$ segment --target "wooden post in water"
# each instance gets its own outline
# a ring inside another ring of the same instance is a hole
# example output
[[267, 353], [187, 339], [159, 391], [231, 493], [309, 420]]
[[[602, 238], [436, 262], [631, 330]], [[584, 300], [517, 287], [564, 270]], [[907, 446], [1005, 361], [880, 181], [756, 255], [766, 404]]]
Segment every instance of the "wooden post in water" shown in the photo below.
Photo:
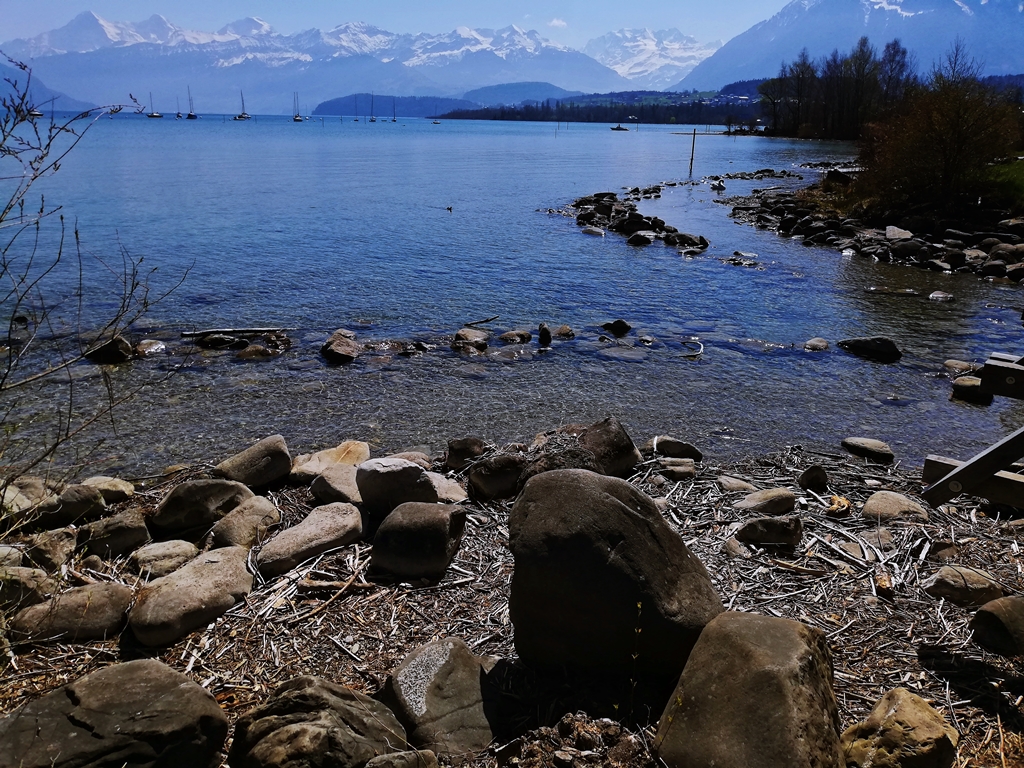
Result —
[[692, 176], [695, 148], [696, 128], [694, 128], [692, 136], [691, 155], [689, 167], [689, 175]]

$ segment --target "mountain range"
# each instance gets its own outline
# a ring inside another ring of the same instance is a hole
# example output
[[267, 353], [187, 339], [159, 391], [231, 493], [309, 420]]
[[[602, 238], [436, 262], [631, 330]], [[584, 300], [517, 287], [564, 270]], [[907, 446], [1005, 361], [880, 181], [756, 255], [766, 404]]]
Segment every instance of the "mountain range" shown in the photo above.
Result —
[[1024, 72], [1024, 3], [1019, 0], [793, 0], [775, 15], [735, 37], [702, 61], [684, 78], [670, 89], [716, 89], [730, 82], [775, 76], [783, 62], [792, 62], [804, 47], [813, 60], [827, 55], [837, 48], [845, 53], [851, 50], [861, 36], [866, 36], [878, 50], [892, 39], [899, 38], [904, 46], [915, 55], [920, 70], [926, 72], [941, 59], [957, 37], [965, 43], [969, 54], [981, 64], [983, 75], [1015, 74]]
[[676, 83], [722, 46], [721, 40], [703, 44], [693, 37], [682, 34], [678, 29], [654, 31], [647, 29], [622, 29], [591, 40], [582, 51], [632, 82], [634, 88], [649, 90], [665, 90]]
[[660, 32], [621, 30], [622, 51], [608, 41], [599, 50], [603, 61], [541, 37], [538, 33], [511, 26], [499, 30], [459, 28], [444, 34], [399, 34], [352, 21], [326, 31], [313, 29], [289, 35], [277, 33], [260, 18], [244, 18], [211, 33], [184, 29], [157, 15], [138, 23], [112, 22], [86, 11], [62, 27], [28, 39], [11, 40], [0, 45], [0, 50], [16, 59], [31, 62], [34, 70], [54, 87], [98, 103], [123, 102], [127, 93], [155, 94], [156, 108], [171, 111], [168, 99], [190, 87], [201, 112], [237, 112], [240, 91], [244, 92], [248, 111], [275, 113], [287, 110], [293, 90], [313, 104], [348, 92], [373, 91], [412, 96], [461, 96], [468, 91], [507, 83], [546, 82], [566, 91], [603, 92], [638, 88], [634, 76], [668, 82], [715, 50], [675, 30]]

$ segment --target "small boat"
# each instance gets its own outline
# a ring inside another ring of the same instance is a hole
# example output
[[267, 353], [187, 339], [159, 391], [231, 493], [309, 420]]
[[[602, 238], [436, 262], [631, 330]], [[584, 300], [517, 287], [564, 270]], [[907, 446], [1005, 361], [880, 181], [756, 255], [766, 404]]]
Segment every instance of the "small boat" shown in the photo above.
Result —
[[240, 113], [232, 118], [235, 121], [245, 121], [251, 119], [251, 116], [245, 111], [244, 98], [244, 93], [240, 92], [241, 98], [242, 109]]
[[374, 97], [371, 92], [371, 104], [370, 117], [368, 122], [373, 123], [377, 122], [377, 118], [374, 115], [374, 108], [373, 101]]
[[161, 118], [164, 116], [153, 108], [153, 103], [152, 94], [150, 91], [150, 105], [151, 109], [150, 113], [147, 113], [147, 118]]
[[393, 96], [393, 117], [391, 122], [393, 123], [397, 122], [396, 101], [396, 100]]
[[34, 119], [44, 117], [44, 113], [37, 109], [33, 108], [27, 112], [28, 117]]
[[628, 132], [629, 130], [628, 128], [621, 126], [621, 123], [615, 126], [610, 128], [610, 130], [615, 131], [621, 131]]
[[194, 110], [194, 106], [189, 87], [188, 91], [189, 111], [185, 118], [187, 120], [194, 120], [198, 118]]
[[176, 114], [175, 119], [178, 120], [183, 119], [183, 115], [180, 110], [180, 101], [176, 96]]
[[293, 97], [294, 95], [293, 102], [294, 102], [293, 109], [293, 122], [303, 122], [303, 119], [300, 113], [299, 101], [298, 92], [294, 92]]

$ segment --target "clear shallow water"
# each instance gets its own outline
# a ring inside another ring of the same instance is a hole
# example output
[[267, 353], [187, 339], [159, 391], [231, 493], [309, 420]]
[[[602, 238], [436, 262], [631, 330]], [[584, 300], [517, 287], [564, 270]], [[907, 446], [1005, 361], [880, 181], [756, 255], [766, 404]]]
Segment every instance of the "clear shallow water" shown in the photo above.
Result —
[[[119, 241], [166, 285], [192, 265], [186, 283], [147, 316], [139, 334], [169, 336], [190, 327], [279, 325], [292, 328], [293, 350], [273, 361], [241, 363], [224, 353], [202, 353], [183, 371], [131, 404], [101, 451], [117, 467], [147, 471], [177, 461], [217, 458], [274, 431], [302, 450], [362, 437], [387, 450], [425, 442], [439, 449], [447, 438], [473, 433], [498, 441], [528, 438], [541, 429], [616, 414], [638, 441], [665, 431], [696, 441], [710, 458], [726, 458], [795, 443], [832, 449], [848, 434], [885, 438], [911, 464], [931, 452], [965, 456], [1024, 422], [1024, 405], [1002, 402], [986, 408], [948, 401], [949, 381], [936, 375], [947, 357], [981, 361], [989, 352], [1021, 349], [1021, 288], [849, 259], [736, 224], [705, 185], [666, 188], [662, 199], [642, 201], [641, 210], [712, 241], [708, 253], [690, 260], [659, 244], [636, 250], [617, 237], [587, 238], [568, 218], [547, 213], [586, 193], [687, 178], [691, 138], [665, 126], [618, 134], [602, 126], [463, 122], [303, 123], [265, 117], [242, 125], [213, 118], [192, 122], [120, 117], [99, 122], [44, 189], [79, 226], [87, 254], [110, 259]], [[344, 369], [326, 368], [316, 353], [325, 336], [337, 327], [355, 328], [363, 339], [438, 339], [464, 322], [496, 315], [495, 331], [569, 323], [578, 338], [520, 362], [460, 358], [445, 347], [415, 358], [369, 356]], [[698, 135], [694, 177], [850, 157], [851, 146]], [[882, 367], [836, 351], [814, 356], [799, 348], [811, 336], [837, 339], [862, 334], [891, 335], [906, 353], [899, 365]], [[659, 340], [636, 362], [609, 357], [596, 326], [619, 316]], [[135, 362], [114, 372], [116, 381], [126, 385], [180, 359]], [[872, 284], [916, 288], [922, 298], [898, 298], [865, 293]], [[758, 253], [763, 271], [721, 263], [736, 250]], [[706, 346], [700, 360], [687, 359], [682, 341], [697, 338]], [[933, 289], [953, 292], [958, 302], [938, 305], [924, 299]], [[727, 182], [730, 196], [774, 182]]]

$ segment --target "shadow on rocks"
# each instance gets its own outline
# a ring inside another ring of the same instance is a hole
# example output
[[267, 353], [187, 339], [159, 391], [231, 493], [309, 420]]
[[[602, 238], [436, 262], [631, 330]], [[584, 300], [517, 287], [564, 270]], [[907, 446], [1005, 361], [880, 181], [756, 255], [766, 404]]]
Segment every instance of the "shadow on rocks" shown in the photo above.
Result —
[[999, 716], [1004, 727], [1017, 733], [1024, 733], [1024, 716], [1012, 702], [1024, 695], [1024, 676], [1013, 674], [993, 664], [965, 657], [938, 646], [922, 645], [918, 648], [918, 658], [920, 665], [948, 683], [958, 699], [969, 699], [972, 704], [992, 716]]

